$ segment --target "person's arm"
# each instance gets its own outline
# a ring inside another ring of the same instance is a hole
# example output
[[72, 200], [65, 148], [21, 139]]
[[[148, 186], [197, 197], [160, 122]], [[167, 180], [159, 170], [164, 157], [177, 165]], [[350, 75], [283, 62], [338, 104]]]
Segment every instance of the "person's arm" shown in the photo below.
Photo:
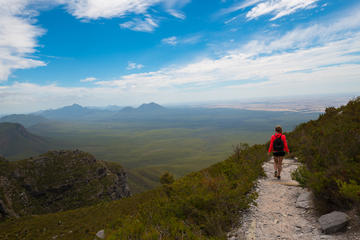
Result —
[[271, 152], [273, 148], [273, 146], [274, 136], [271, 136], [270, 145], [268, 151], [268, 153], [272, 153]]
[[288, 153], [289, 153], [289, 149], [287, 144], [286, 137], [285, 135], [281, 135], [283, 136], [284, 148], [284, 150]]

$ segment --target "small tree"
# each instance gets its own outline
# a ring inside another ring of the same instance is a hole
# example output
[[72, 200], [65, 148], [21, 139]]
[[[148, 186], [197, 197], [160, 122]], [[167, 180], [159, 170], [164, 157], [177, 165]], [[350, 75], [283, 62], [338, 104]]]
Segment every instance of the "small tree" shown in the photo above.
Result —
[[163, 185], [167, 184], [171, 184], [175, 181], [174, 177], [171, 173], [167, 172], [165, 172], [160, 178], [160, 183]]

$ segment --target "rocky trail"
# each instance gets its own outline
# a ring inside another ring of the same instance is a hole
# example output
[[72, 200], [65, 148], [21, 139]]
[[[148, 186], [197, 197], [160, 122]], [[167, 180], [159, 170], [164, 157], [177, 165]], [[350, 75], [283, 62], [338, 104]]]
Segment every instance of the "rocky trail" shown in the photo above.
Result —
[[[266, 176], [258, 181], [256, 190], [259, 195], [254, 205], [245, 214], [239, 228], [235, 229], [228, 234], [228, 240], [240, 240], [244, 239], [249, 240], [289, 239], [314, 240], [331, 240], [360, 239], [358, 227], [354, 227], [352, 223], [348, 226], [346, 232], [335, 233], [326, 235], [322, 230], [314, 209], [313, 210], [311, 193], [306, 190], [299, 187], [297, 182], [291, 179], [291, 172], [295, 170], [299, 164], [292, 159], [284, 159], [281, 180], [277, 180], [274, 176], [273, 160], [267, 162], [263, 165]], [[356, 219], [357, 223], [360, 220]]]

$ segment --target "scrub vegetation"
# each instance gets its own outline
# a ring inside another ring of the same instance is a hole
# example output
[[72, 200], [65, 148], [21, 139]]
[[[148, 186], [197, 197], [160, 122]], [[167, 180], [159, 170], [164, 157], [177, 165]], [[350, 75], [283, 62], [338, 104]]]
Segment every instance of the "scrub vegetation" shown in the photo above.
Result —
[[263, 175], [262, 163], [267, 159], [265, 145], [255, 145], [250, 147], [246, 144], [237, 147], [235, 153], [224, 161], [220, 162], [200, 171], [191, 173], [184, 177], [173, 181], [170, 174], [162, 178], [163, 185], [153, 190], [138, 194], [132, 197], [111, 202], [105, 202], [89, 207], [51, 214], [11, 219], [0, 224], [0, 239], [50, 239], [55, 236], [60, 239], [93, 239], [96, 232], [104, 227], [110, 239], [160, 239], [221, 239], [225, 239], [225, 234], [233, 224], [237, 222], [240, 212], [246, 209], [256, 196], [251, 191], [258, 177]]
[[331, 107], [326, 109], [326, 112], [320, 116], [317, 120], [301, 124], [295, 128], [295, 130], [289, 134], [289, 139], [290, 147], [299, 158], [300, 161], [304, 163], [303, 167], [294, 172], [293, 177], [305, 186], [309, 187], [314, 193], [318, 202], [318, 206], [320, 210], [326, 212], [333, 209], [344, 208], [360, 207], [360, 97], [351, 101], [345, 106], [337, 108]]

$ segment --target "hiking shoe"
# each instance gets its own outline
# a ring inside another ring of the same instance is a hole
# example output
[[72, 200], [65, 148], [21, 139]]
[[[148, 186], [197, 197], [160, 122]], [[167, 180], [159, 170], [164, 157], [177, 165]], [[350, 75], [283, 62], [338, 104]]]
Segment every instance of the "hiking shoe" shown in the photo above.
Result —
[[277, 177], [277, 171], [274, 172], [274, 177]]
[[281, 176], [279, 175], [277, 177], [280, 181]]

